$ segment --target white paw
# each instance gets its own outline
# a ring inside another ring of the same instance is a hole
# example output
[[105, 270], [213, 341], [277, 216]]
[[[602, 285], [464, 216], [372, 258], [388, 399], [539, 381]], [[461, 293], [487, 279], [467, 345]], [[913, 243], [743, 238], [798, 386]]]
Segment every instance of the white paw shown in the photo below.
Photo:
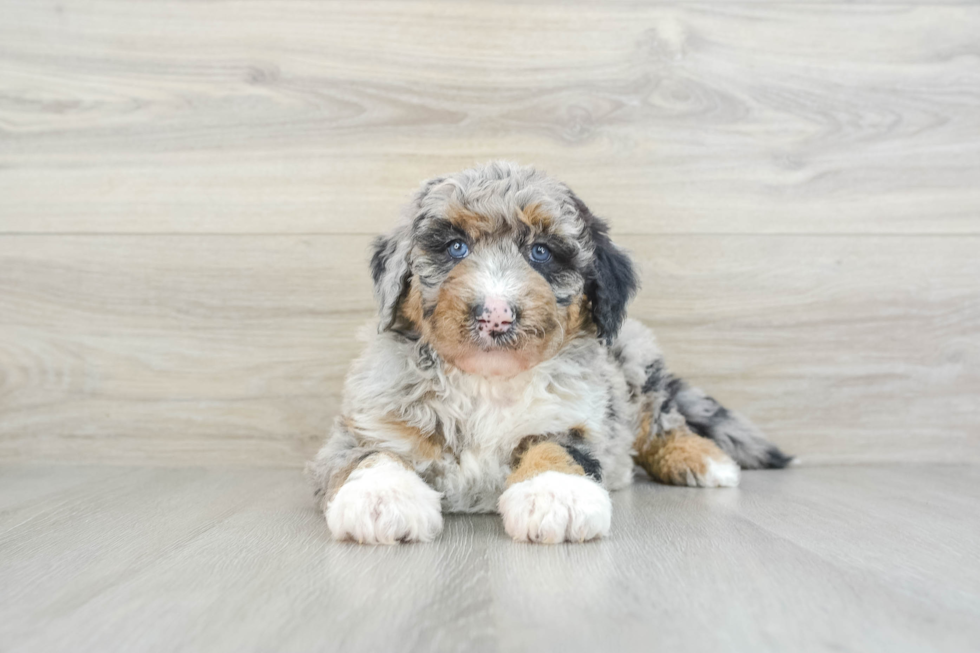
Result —
[[327, 524], [334, 538], [338, 540], [350, 539], [363, 544], [390, 544], [413, 541], [430, 541], [442, 530], [443, 522], [439, 493], [428, 486], [418, 475], [392, 460], [382, 458], [373, 466], [355, 470], [330, 502], [325, 512]]
[[545, 543], [580, 542], [609, 534], [612, 507], [608, 491], [590, 478], [549, 471], [522, 482], [514, 484], [501, 495], [498, 504], [499, 511], [503, 518], [505, 530], [514, 540]]
[[740, 467], [731, 459], [726, 457], [722, 460], [706, 459], [706, 467], [703, 474], [696, 474], [690, 471], [687, 475], [688, 485], [694, 487], [737, 487], [740, 480]]

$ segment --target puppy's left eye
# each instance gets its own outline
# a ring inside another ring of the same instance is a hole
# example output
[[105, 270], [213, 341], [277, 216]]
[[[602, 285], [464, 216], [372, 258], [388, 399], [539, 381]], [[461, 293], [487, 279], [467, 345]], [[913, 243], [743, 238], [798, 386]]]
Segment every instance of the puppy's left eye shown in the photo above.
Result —
[[447, 247], [447, 251], [452, 258], [457, 259], [465, 258], [468, 254], [468, 247], [466, 243], [461, 240], [453, 240]]
[[551, 259], [552, 255], [551, 250], [546, 245], [538, 243], [532, 246], [530, 253], [530, 258], [535, 262], [541, 263], [546, 262]]

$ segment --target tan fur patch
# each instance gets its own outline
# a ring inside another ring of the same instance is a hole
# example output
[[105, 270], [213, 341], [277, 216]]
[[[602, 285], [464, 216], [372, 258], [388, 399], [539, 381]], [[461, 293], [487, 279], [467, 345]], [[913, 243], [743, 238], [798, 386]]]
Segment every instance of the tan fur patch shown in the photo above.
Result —
[[435, 344], [440, 354], [452, 362], [471, 341], [471, 317], [468, 297], [472, 294], [466, 287], [468, 282], [467, 273], [470, 267], [469, 261], [465, 260], [457, 264], [449, 273], [440, 287], [436, 306], [430, 318], [424, 323], [423, 328], [428, 340]]
[[542, 233], [546, 233], [551, 229], [553, 221], [553, 217], [538, 204], [532, 204], [519, 211], [518, 217], [521, 221], [536, 230]]
[[390, 452], [380, 451], [368, 456], [360, 462], [355, 469], [365, 469], [373, 467], [385, 460], [389, 460], [397, 463], [409, 470], [414, 470], [406, 461], [399, 456]]
[[564, 336], [564, 343], [577, 336], [583, 335], [596, 336], [596, 330], [589, 311], [589, 303], [587, 298], [584, 294], [579, 296], [578, 301], [571, 304], [567, 307], [562, 316], [561, 320]]
[[350, 475], [363, 461], [363, 459], [356, 460], [331, 475], [327, 485], [324, 506], [332, 499], [347, 480]]
[[[435, 299], [425, 296], [419, 280], [413, 277], [399, 313], [405, 322], [412, 324], [446, 361], [465, 368], [480, 352], [474, 338], [472, 304], [481, 298], [482, 288], [478, 287], [481, 270], [471, 257], [460, 261], [450, 270], [439, 286]], [[533, 269], [530, 264], [515, 252], [511, 265], [521, 266], [522, 275], [519, 289], [515, 289], [513, 299], [518, 303], [520, 318], [516, 327], [516, 335], [503, 350], [509, 354], [514, 365], [526, 369], [553, 356], [572, 339], [596, 333], [590, 318], [588, 298], [582, 293], [568, 306], [558, 306], [554, 290], [545, 278]], [[447, 214], [452, 222], [476, 238], [499, 226], [491, 220], [471, 211], [455, 208]], [[524, 209], [523, 217], [540, 228], [546, 227], [550, 216], [536, 204]], [[511, 238], [507, 233], [497, 233], [494, 238]], [[434, 302], [428, 315], [424, 302]]]
[[508, 477], [506, 482], [508, 486], [527, 480], [547, 471], [553, 471], [582, 476], [586, 475], [583, 469], [562, 446], [554, 442], [538, 442], [530, 445], [520, 458], [516, 467]]
[[385, 419], [381, 422], [389, 433], [397, 438], [410, 443], [417, 458], [424, 460], [436, 460], [442, 456], [445, 440], [441, 433], [428, 434], [415, 427], [393, 419]]
[[521, 327], [537, 338], [536, 342], [530, 343], [543, 358], [551, 357], [563, 343], [560, 317], [552, 288], [544, 278], [528, 268], [526, 280], [521, 289]]
[[498, 222], [487, 216], [458, 206], [447, 207], [446, 214], [446, 218], [455, 226], [461, 229], [475, 239], [492, 234], [499, 226]]
[[[641, 440], [642, 436], [637, 438], [634, 459], [656, 480], [663, 483], [677, 485], [688, 485], [688, 474], [702, 476], [706, 473], [708, 460], [723, 461], [728, 456], [712, 441], [692, 433], [685, 429], [676, 429], [662, 436], [646, 437]], [[647, 430], [649, 434], [649, 424]]]
[[642, 451], [648, 440], [651, 436], [652, 422], [652, 408], [649, 404], [649, 402], [645, 402], [641, 409], [641, 419], [637, 436], [634, 442], [633, 449], [636, 453]]
[[387, 452], [376, 452], [368, 455], [363, 458], [354, 461], [336, 472], [330, 477], [326, 491], [324, 506], [331, 500], [345, 483], [351, 474], [358, 469], [364, 469], [372, 467], [378, 464], [383, 460], [388, 459], [397, 462], [410, 470], [413, 470], [405, 461], [398, 456]]
[[[472, 276], [471, 264], [465, 259], [454, 267], [440, 286], [437, 303], [431, 316], [422, 323], [422, 331], [427, 341], [431, 342], [442, 357], [449, 362], [454, 363], [473, 351], [472, 318], [470, 303], [477, 293], [470, 287]], [[522, 335], [514, 343], [511, 349], [529, 367], [554, 355], [567, 340], [562, 336], [572, 336], [576, 331], [564, 328], [552, 290], [546, 280], [529, 269], [526, 280], [521, 289], [521, 318], [519, 328]], [[410, 304], [415, 294], [410, 292]]]
[[418, 278], [413, 276], [410, 282], [409, 288], [404, 300], [399, 304], [398, 313], [399, 317], [405, 322], [404, 326], [416, 331], [420, 330], [423, 320], [423, 313], [421, 291], [421, 286]]

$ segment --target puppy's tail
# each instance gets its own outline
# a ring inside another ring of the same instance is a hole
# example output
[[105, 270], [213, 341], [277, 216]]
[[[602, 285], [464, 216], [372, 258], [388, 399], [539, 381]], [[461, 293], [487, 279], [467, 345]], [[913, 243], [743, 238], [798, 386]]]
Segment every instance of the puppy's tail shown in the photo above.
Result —
[[682, 415], [691, 431], [714, 442], [744, 469], [785, 468], [794, 458], [783, 453], [774, 445], [766, 440], [759, 430], [748, 419], [733, 411], [728, 410], [701, 390], [689, 385], [680, 378], [672, 377], [666, 384], [666, 403], [673, 404]]

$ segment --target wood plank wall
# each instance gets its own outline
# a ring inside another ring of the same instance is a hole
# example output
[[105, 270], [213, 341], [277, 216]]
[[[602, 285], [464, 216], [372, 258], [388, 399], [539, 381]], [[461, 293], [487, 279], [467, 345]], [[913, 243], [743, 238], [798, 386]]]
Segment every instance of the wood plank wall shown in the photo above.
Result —
[[812, 463], [980, 459], [980, 5], [948, 3], [741, 2], [659, 3], [222, 1], [0, 0], [0, 459], [213, 464], [298, 465], [315, 450], [339, 404], [343, 373], [359, 347], [355, 334], [374, 312], [366, 263], [369, 236], [390, 226], [399, 206], [422, 179], [496, 157], [533, 163], [567, 182], [603, 217], [641, 264], [644, 288], [631, 313], [655, 327], [673, 368], [754, 418], [778, 443]]

